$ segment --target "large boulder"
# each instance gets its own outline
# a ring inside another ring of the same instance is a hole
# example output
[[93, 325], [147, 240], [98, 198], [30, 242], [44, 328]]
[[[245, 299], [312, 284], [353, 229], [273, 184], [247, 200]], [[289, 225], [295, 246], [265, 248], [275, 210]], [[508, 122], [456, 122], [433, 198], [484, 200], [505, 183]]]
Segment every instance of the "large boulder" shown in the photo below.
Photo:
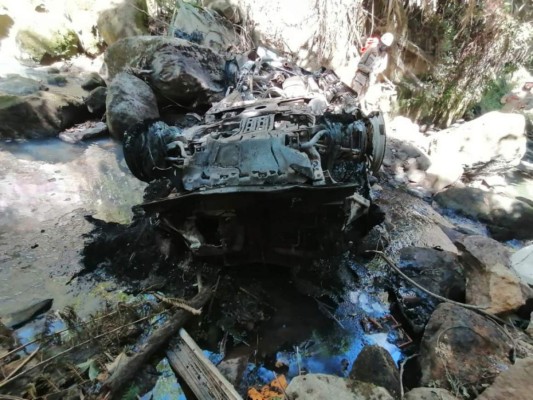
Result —
[[516, 198], [479, 189], [470, 187], [463, 188], [450, 188], [436, 195], [435, 199], [440, 206], [454, 210], [466, 216], [480, 220], [482, 222], [486, 223], [493, 237], [499, 240], [524, 239], [533, 239], [533, 207], [531, 201], [524, 201], [520, 198]]
[[355, 360], [350, 373], [350, 378], [356, 381], [367, 382], [386, 389], [395, 399], [400, 399], [401, 395], [401, 388], [399, 371], [394, 361], [388, 351], [381, 347], [376, 345], [365, 346]]
[[294, 377], [285, 391], [286, 395], [291, 399], [321, 400], [325, 399], [346, 400], [393, 400], [393, 398], [385, 389], [369, 383], [348, 380], [340, 377], [330, 375], [318, 374], [310, 374]]
[[533, 286], [533, 245], [529, 245], [521, 249], [514, 253], [511, 257], [511, 267], [528, 285]]
[[509, 357], [511, 346], [507, 337], [496, 323], [474, 312], [450, 303], [442, 303], [436, 309], [426, 327], [421, 343], [419, 361], [421, 369], [420, 385], [452, 389], [453, 385], [471, 393], [481, 390], [486, 384], [490, 384], [501, 371], [507, 369], [511, 363]]
[[55, 136], [64, 130], [88, 118], [88, 112], [81, 99], [62, 94], [39, 91], [31, 95], [21, 96], [0, 93], [0, 133], [0, 138], [39, 138]]
[[146, 0], [113, 0], [107, 2], [107, 6], [105, 10], [100, 11], [97, 22], [98, 31], [108, 45], [110, 45], [121, 39], [134, 36], [146, 35], [148, 32], [148, 13]]
[[117, 140], [122, 140], [125, 131], [131, 126], [146, 119], [152, 119], [159, 118], [159, 113], [155, 96], [149, 85], [140, 79], [132, 75], [125, 73], [119, 73], [113, 80], [108, 87], [106, 100], [107, 122], [110, 134]]
[[533, 382], [531, 378], [531, 374], [533, 370], [533, 358], [520, 359], [506, 371], [502, 372], [495, 380], [493, 384], [482, 393], [477, 399], [480, 400], [500, 400], [504, 399], [521, 400], [528, 400], [532, 398], [533, 392]]
[[187, 40], [210, 48], [217, 52], [224, 53], [231, 45], [238, 45], [238, 37], [235, 30], [227, 20], [214, 11], [204, 8], [197, 7], [182, 0], [176, 1], [176, 11], [173, 19], [170, 28], [174, 37]]
[[195, 44], [185, 40], [165, 37], [140, 36], [121, 40], [109, 47], [105, 54], [105, 60], [110, 78], [123, 71], [129, 69], [147, 71], [145, 76], [161, 102], [172, 102], [191, 107], [200, 106], [210, 106], [212, 102], [220, 99], [223, 95], [224, 69], [224, 61], [221, 56], [206, 47]]
[[524, 115], [498, 112], [494, 111], [466, 123], [439, 132], [433, 135], [430, 150], [431, 157], [444, 158], [462, 166], [467, 170], [476, 171], [480, 170], [505, 171], [511, 166], [515, 166], [519, 164], [526, 151], [526, 121]]
[[532, 293], [511, 268], [510, 254], [506, 247], [491, 238], [475, 235], [470, 235], [456, 241], [456, 245], [462, 252], [460, 256], [461, 264], [463, 265], [468, 284], [466, 290], [466, 301], [470, 304], [487, 307], [484, 311], [494, 314], [504, 313], [516, 310], [527, 302]]

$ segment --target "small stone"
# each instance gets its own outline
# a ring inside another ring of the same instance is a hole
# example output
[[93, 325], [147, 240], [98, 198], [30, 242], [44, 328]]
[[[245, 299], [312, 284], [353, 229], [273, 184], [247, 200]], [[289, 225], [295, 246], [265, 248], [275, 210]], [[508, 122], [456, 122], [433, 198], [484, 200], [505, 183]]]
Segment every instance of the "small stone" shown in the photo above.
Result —
[[454, 396], [447, 390], [439, 388], [429, 388], [422, 387], [416, 388], [406, 393], [404, 400], [459, 400]]
[[396, 399], [400, 399], [401, 388], [399, 371], [394, 361], [388, 352], [382, 347], [375, 345], [365, 346], [353, 364], [349, 377], [354, 380], [370, 383], [384, 388]]

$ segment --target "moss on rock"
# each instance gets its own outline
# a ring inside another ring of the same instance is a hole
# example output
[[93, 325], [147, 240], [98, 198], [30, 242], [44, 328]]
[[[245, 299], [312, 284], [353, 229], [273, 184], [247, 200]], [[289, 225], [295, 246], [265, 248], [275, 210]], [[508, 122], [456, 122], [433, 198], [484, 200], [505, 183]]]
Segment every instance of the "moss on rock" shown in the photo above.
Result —
[[50, 60], [65, 59], [70, 58], [79, 53], [80, 49], [78, 36], [74, 31], [63, 28], [36, 30], [28, 27], [18, 31], [16, 38], [17, 43], [21, 51], [26, 54], [32, 59], [39, 62], [45, 62]]

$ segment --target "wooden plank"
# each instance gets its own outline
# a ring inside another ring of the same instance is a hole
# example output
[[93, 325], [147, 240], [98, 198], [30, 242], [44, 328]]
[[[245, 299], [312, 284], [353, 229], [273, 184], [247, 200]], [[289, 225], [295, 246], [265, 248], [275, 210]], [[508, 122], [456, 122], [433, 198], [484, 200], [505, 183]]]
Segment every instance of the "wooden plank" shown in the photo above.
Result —
[[179, 332], [179, 337], [172, 349], [168, 350], [166, 354], [170, 364], [175, 373], [183, 379], [198, 399], [205, 400], [242, 400], [242, 398], [235, 389], [222, 375], [218, 370], [207, 358], [199, 347], [182, 327]]

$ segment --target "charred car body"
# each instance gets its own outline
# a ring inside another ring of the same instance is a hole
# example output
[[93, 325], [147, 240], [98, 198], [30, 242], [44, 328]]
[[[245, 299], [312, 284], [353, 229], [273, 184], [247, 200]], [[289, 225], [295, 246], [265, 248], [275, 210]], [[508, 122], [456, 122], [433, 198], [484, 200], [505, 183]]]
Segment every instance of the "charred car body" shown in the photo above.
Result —
[[180, 236], [195, 256], [216, 258], [227, 264], [250, 262], [265, 262], [287, 265], [344, 251], [349, 243], [358, 240], [380, 221], [380, 214], [372, 204], [369, 191], [368, 173], [379, 169], [384, 155], [386, 136], [383, 118], [379, 113], [364, 116], [356, 105], [356, 95], [329, 70], [311, 74], [276, 60], [256, 57], [238, 68], [230, 62], [227, 66], [230, 87], [225, 98], [214, 105], [196, 125], [183, 129], [167, 125], [161, 121], [147, 121], [128, 130], [124, 140], [124, 151], [128, 167], [137, 178], [148, 182], [159, 179], [168, 179], [173, 189], [168, 196], [145, 203], [141, 206], [157, 220], [161, 227]]

